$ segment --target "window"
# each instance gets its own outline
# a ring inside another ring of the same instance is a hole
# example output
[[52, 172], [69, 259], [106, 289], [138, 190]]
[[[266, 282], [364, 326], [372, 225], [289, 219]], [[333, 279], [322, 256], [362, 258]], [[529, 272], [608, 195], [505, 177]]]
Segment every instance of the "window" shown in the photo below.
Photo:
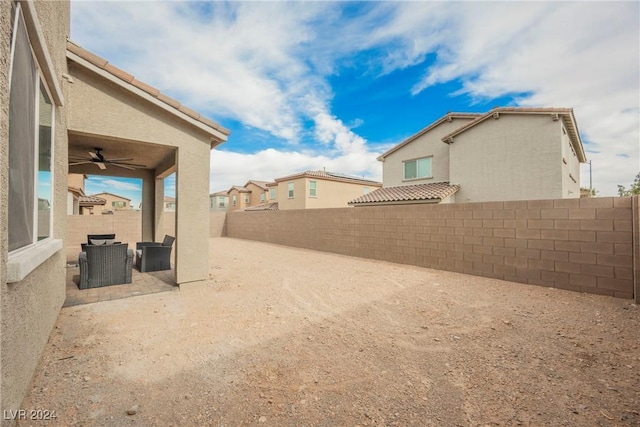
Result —
[[52, 154], [54, 111], [49, 92], [41, 75], [41, 71], [32, 53], [25, 22], [19, 6], [16, 10], [13, 37], [13, 54], [11, 66], [9, 105], [9, 156], [8, 239], [10, 252], [30, 245], [51, 236], [52, 212], [52, 187], [53, 181]]
[[369, 194], [370, 190], [369, 187], [363, 187], [363, 193], [364, 195]]
[[294, 198], [294, 184], [295, 183], [292, 182], [288, 183], [288, 198]]
[[274, 188], [270, 188], [269, 192], [269, 196], [270, 200], [275, 200], [276, 198], [276, 189]]
[[312, 197], [317, 197], [317, 182], [315, 181], [309, 181], [309, 196]]
[[423, 158], [406, 161], [404, 163], [404, 179], [407, 180], [412, 179], [427, 178], [431, 177], [431, 157], [427, 157]]
[[223, 208], [225, 207], [226, 203], [225, 197], [218, 197], [218, 207]]
[[265, 202], [265, 197], [266, 199], [265, 193], [261, 193], [260, 196], [260, 200], [262, 203]]
[[232, 197], [232, 202], [233, 206], [236, 206], [237, 201], [237, 197], [238, 196], [234, 195]]
[[247, 204], [251, 203], [250, 202], [250, 196], [249, 194], [245, 194], [244, 198], [244, 202]]
[[[126, 208], [126, 202], [122, 201], [113, 201], [112, 203], [112, 207], [115, 208]], [[166, 204], [167, 208], [175, 208], [175, 203], [172, 203], [170, 202]]]

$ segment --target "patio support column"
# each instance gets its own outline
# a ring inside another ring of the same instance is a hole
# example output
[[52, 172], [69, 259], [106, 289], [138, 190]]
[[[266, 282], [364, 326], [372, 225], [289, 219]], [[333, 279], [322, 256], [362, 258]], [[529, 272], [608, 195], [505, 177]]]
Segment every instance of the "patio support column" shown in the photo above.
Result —
[[142, 241], [155, 241], [155, 222], [154, 220], [155, 202], [156, 182], [153, 171], [145, 171], [145, 176], [143, 177], [142, 202]]
[[154, 219], [154, 241], [161, 242], [164, 237], [164, 178], [155, 178], [155, 182]]
[[185, 284], [189, 287], [207, 283], [209, 272], [209, 196], [210, 146], [206, 144], [193, 144], [189, 150], [179, 149], [177, 153], [176, 192], [176, 280], [182, 290]]

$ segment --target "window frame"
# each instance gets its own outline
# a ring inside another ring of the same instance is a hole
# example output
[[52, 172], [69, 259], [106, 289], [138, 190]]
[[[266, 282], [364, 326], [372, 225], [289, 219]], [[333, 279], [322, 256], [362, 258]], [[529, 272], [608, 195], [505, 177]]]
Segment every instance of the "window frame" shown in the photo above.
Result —
[[293, 199], [295, 195], [295, 183], [293, 182], [288, 182], [287, 185], [288, 199]]
[[217, 196], [218, 207], [221, 208], [225, 208], [226, 206], [226, 201], [224, 196]]
[[[433, 156], [429, 155], [431, 156], [426, 156], [405, 160], [402, 162], [403, 168], [403, 181], [410, 181], [428, 179], [433, 179], [433, 169], [432, 160]], [[421, 160], [429, 160], [429, 175], [419, 176], [419, 166], [418, 162]], [[407, 164], [415, 161], [416, 167], [416, 176], [407, 178]]]
[[263, 203], [266, 201], [266, 197], [265, 193], [261, 193], [260, 196], [260, 202]]
[[[317, 198], [317, 181], [315, 180], [309, 180], [309, 197], [312, 198]], [[313, 183], [313, 187], [312, 189], [312, 185]], [[313, 189], [313, 193], [312, 195], [312, 191]]]
[[235, 195], [232, 195], [232, 205], [235, 206], [237, 205], [237, 195], [233, 194]]
[[[11, 105], [12, 80], [14, 76], [16, 48], [18, 33], [24, 30], [29, 50], [34, 66], [34, 111], [33, 124], [35, 133], [33, 137], [34, 150], [33, 157], [34, 172], [32, 217], [33, 223], [31, 242], [7, 251], [6, 283], [15, 283], [23, 281], [25, 277], [63, 248], [62, 239], [54, 239], [54, 214], [56, 207], [55, 193], [56, 177], [60, 172], [55, 167], [56, 132], [57, 108], [63, 105], [63, 98], [55, 70], [47, 49], [42, 30], [39, 25], [33, 4], [15, 2], [12, 7], [11, 40], [9, 59], [8, 78], [9, 105]], [[39, 201], [38, 193], [40, 180], [38, 179], [40, 154], [40, 128], [42, 124], [40, 116], [40, 93], [44, 93], [51, 108], [50, 123], [50, 139], [48, 147], [50, 152], [49, 165], [50, 206], [49, 213], [48, 235], [39, 240], [38, 221], [39, 213], [38, 209]], [[9, 166], [9, 158], [6, 165]]]
[[272, 187], [272, 188], [269, 189], [269, 199], [271, 200], [275, 200], [276, 196], [276, 189]]

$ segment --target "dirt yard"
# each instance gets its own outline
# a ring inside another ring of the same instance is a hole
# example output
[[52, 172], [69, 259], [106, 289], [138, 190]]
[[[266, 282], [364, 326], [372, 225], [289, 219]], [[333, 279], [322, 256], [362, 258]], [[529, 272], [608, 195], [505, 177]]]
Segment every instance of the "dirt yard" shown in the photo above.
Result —
[[574, 293], [439, 271], [226, 238], [211, 240], [211, 279], [209, 285], [197, 290], [169, 292], [62, 309], [22, 409], [55, 411], [56, 420], [46, 422], [22, 421], [19, 425], [104, 426], [475, 426], [639, 426], [640, 422], [640, 309], [630, 300]]

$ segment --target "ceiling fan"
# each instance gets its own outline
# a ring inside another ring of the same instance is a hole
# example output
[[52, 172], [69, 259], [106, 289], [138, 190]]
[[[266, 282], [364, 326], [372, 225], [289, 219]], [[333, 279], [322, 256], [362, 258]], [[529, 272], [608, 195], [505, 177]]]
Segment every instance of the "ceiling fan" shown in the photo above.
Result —
[[69, 166], [72, 166], [95, 163], [101, 170], [107, 169], [107, 165], [112, 165], [130, 170], [134, 170], [147, 167], [144, 165], [129, 163], [125, 163], [134, 159], [130, 158], [122, 158], [106, 159], [101, 152], [103, 149], [99, 147], [94, 147], [95, 152], [88, 152], [89, 157], [84, 157], [71, 154]]

